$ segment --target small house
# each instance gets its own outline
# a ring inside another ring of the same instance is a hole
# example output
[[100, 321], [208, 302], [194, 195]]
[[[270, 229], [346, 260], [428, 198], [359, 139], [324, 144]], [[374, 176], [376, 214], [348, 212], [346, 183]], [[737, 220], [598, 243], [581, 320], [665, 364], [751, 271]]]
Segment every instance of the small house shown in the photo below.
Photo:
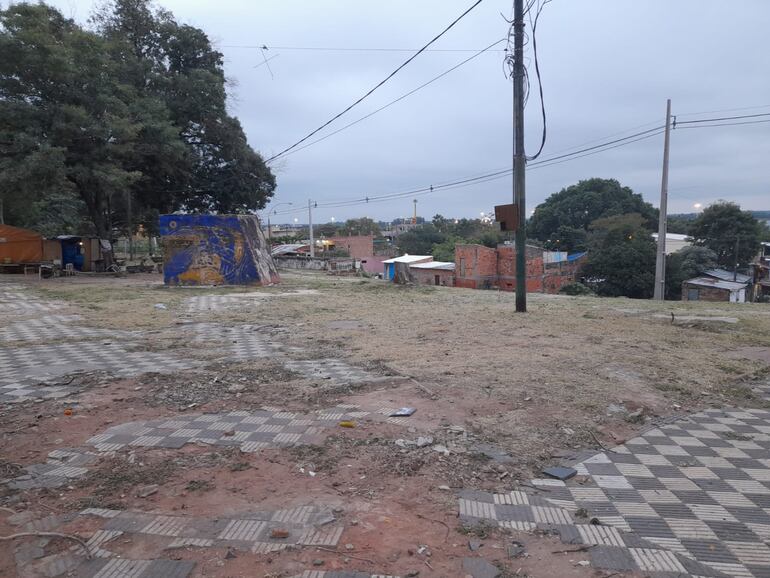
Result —
[[396, 265], [398, 263], [406, 264], [410, 267], [414, 264], [433, 261], [433, 257], [429, 255], [428, 256], [422, 255], [412, 255], [404, 254], [406, 255], [385, 260], [382, 262], [384, 266], [384, 280], [393, 280], [395, 275]]
[[416, 283], [422, 285], [447, 286], [454, 286], [454, 281], [455, 263], [451, 262], [430, 261], [423, 263], [415, 263], [409, 265], [410, 272]]
[[712, 277], [705, 277], [705, 276], [687, 280], [682, 283], [682, 301], [700, 301], [741, 303], [746, 302], [747, 286], [746, 282], [727, 281]]

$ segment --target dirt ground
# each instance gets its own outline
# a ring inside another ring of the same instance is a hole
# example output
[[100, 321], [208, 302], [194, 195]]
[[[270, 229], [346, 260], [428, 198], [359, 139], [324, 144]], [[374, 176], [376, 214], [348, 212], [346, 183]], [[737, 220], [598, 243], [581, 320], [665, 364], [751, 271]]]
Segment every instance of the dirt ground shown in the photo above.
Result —
[[[83, 392], [69, 397], [0, 405], [0, 479], [16, 476], [21, 467], [43, 462], [53, 449], [82, 446], [88, 438], [118, 423], [201, 413], [279, 407], [287, 411], [308, 412], [345, 403], [367, 408], [412, 406], [418, 411], [403, 423], [361, 420], [354, 428], [336, 428], [318, 444], [268, 449], [255, 453], [194, 443], [178, 449], [135, 448], [103, 458], [83, 477], [62, 488], [11, 490], [0, 486], [0, 535], [19, 531], [5, 521], [10, 512], [28, 512], [40, 516], [100, 508], [216, 518], [251, 509], [268, 510], [318, 503], [333, 509], [346, 528], [337, 549], [295, 548], [269, 554], [199, 548], [177, 549], [172, 556], [196, 561], [195, 576], [292, 576], [306, 570], [348, 570], [405, 576], [464, 576], [462, 558], [480, 555], [500, 568], [502, 576], [621, 576], [579, 564], [585, 553], [568, 551], [555, 537], [463, 527], [458, 518], [456, 490], [509, 491], [574, 453], [621, 443], [642, 429], [670, 417], [712, 406], [764, 407], [767, 403], [752, 395], [751, 383], [769, 374], [770, 307], [756, 304], [672, 303], [530, 294], [528, 314], [514, 314], [514, 294], [438, 287], [402, 287], [376, 280], [284, 272], [281, 285], [257, 289], [168, 289], [156, 275], [135, 275], [124, 278], [80, 277], [42, 281], [13, 278], [44, 300], [59, 302], [63, 310], [81, 315], [87, 327], [140, 332], [134, 350], [174, 353], [201, 363], [193, 369], [120, 378], [96, 372], [72, 377]], [[270, 358], [221, 360], [196, 343], [190, 328], [197, 322], [227, 327], [245, 324], [305, 359], [338, 359], [384, 378], [373, 383], [339, 384], [304, 377]], [[233, 307], [191, 310], [189, 298], [243, 294], [254, 295]], [[159, 557], [150, 545], [125, 539], [112, 548], [127, 557]], [[12, 542], [0, 542], [0, 576], [14, 576], [17, 570]], [[514, 540], [525, 545], [526, 555], [510, 558], [505, 550]], [[63, 529], [76, 533], [88, 532], [87, 522], [79, 518]], [[422, 447], [405, 442], [429, 436], [432, 442]], [[159, 486], [150, 496], [140, 497], [142, 487]], [[484, 544], [472, 551], [468, 540]]]

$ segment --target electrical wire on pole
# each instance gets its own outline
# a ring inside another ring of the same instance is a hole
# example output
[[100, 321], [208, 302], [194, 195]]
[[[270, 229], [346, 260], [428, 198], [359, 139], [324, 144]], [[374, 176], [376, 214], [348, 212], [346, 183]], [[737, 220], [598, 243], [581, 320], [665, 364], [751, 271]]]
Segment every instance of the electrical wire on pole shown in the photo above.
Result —
[[394, 70], [380, 82], [358, 99], [330, 119], [290, 146], [269, 158], [264, 162], [269, 162], [285, 154], [298, 146], [325, 128], [359, 104], [387, 82], [452, 28], [463, 18], [481, 3], [483, 0], [475, 0], [477, 1], [473, 4], [426, 44]]

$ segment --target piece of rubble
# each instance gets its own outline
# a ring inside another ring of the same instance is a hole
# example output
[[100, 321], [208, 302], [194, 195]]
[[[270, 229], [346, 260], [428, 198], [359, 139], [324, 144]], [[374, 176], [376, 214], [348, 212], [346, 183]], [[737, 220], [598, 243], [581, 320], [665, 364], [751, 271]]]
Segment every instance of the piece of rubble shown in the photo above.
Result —
[[543, 472], [546, 475], [553, 478], [564, 481], [569, 479], [573, 477], [577, 474], [577, 470], [567, 467], [557, 466], [544, 469]]
[[140, 498], [146, 498], [158, 492], [159, 486], [156, 484], [152, 484], [150, 485], [142, 486], [137, 489], [136, 496]]
[[497, 578], [500, 574], [500, 569], [481, 558], [463, 558], [463, 571], [475, 578]]

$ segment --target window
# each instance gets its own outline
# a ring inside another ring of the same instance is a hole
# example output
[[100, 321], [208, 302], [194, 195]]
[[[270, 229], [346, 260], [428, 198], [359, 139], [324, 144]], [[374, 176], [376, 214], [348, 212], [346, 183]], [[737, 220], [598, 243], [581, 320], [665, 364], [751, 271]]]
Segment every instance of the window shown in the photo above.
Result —
[[699, 290], [695, 288], [689, 288], [687, 292], [688, 300], [692, 301], [699, 300]]

